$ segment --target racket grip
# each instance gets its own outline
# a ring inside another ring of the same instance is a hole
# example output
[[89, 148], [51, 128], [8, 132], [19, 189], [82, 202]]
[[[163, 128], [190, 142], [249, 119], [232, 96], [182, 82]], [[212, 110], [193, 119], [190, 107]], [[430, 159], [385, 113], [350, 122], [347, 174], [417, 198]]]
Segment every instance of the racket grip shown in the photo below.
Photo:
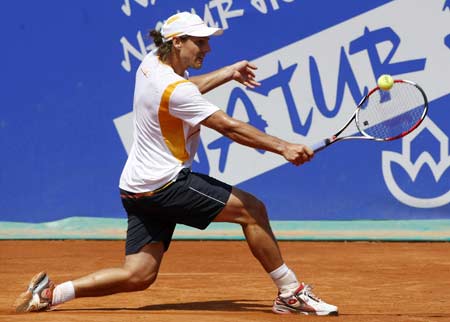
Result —
[[311, 148], [313, 149], [314, 153], [316, 153], [324, 149], [324, 148], [330, 144], [331, 140], [329, 139], [324, 139], [312, 145]]

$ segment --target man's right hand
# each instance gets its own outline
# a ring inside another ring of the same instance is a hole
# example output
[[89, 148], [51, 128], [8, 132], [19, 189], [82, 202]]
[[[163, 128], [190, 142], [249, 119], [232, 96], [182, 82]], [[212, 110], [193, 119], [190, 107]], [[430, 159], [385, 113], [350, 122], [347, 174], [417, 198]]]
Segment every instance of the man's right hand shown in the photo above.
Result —
[[313, 158], [314, 154], [313, 150], [309, 147], [305, 145], [301, 144], [292, 144], [290, 143], [286, 145], [282, 154], [286, 160], [295, 165], [298, 166], [304, 163], [309, 161]]

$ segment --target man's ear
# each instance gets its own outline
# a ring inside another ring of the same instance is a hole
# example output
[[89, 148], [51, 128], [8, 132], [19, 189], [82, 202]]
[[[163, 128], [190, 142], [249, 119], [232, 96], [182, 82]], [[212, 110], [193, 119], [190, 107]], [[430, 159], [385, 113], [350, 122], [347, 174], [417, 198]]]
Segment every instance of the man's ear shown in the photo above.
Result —
[[173, 47], [178, 50], [181, 49], [182, 42], [180, 38], [176, 37], [175, 37], [172, 39]]

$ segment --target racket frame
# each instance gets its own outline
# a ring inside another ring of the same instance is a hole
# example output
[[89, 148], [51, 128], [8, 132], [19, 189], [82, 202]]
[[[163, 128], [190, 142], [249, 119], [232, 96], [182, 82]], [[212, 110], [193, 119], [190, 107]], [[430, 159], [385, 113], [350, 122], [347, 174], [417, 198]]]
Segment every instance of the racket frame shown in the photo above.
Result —
[[[398, 79], [393, 81], [395, 83], [406, 83], [416, 87], [422, 95], [424, 100], [424, 107], [423, 112], [421, 116], [415, 124], [409, 129], [393, 137], [385, 138], [380, 138], [374, 137], [366, 133], [359, 125], [359, 112], [361, 108], [370, 96], [375, 92], [382, 89], [378, 86], [374, 88], [366, 95], [361, 99], [352, 115], [349, 119], [332, 137], [322, 140], [311, 146], [311, 147], [315, 153], [320, 151], [332, 144], [342, 140], [355, 139], [371, 140], [376, 141], [383, 142], [390, 141], [401, 138], [405, 136], [415, 130], [422, 122], [426, 116], [428, 111], [428, 100], [426, 95], [423, 89], [417, 84], [411, 81], [407, 80], [402, 80]], [[355, 135], [340, 137], [339, 136], [348, 126], [352, 121], [355, 121], [355, 124], [358, 130], [361, 135]]]

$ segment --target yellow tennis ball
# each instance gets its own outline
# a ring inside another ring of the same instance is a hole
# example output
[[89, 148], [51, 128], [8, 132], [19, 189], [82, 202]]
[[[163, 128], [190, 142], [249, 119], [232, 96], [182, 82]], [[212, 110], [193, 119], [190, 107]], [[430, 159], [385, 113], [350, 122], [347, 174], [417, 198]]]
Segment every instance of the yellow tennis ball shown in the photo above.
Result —
[[392, 76], [391, 76], [387, 74], [382, 74], [378, 79], [377, 83], [379, 88], [386, 91], [390, 90], [394, 84], [394, 80], [393, 80]]

